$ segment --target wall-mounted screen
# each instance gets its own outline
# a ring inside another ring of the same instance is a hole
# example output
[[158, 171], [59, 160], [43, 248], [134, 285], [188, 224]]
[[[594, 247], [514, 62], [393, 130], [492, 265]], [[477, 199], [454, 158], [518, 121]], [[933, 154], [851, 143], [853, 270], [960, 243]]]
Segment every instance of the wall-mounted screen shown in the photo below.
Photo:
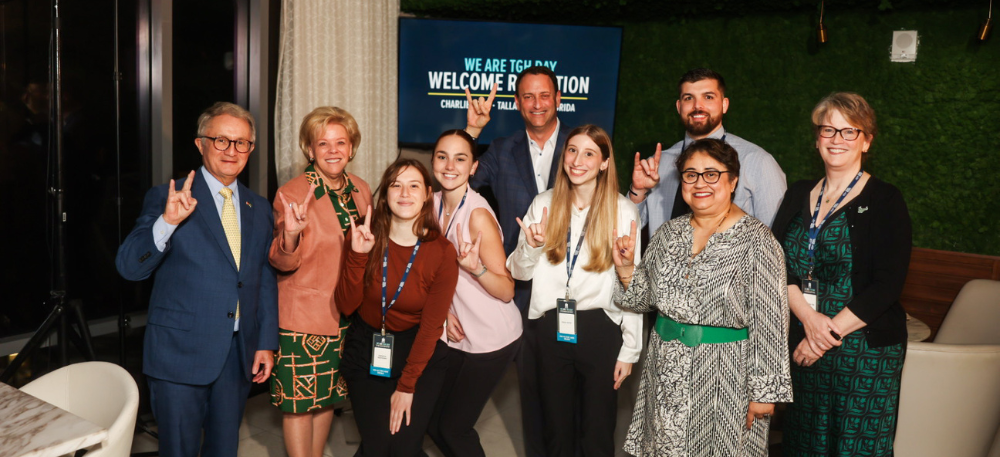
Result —
[[464, 90], [467, 86], [474, 95], [487, 96], [494, 82], [500, 84], [491, 114], [491, 122], [481, 134], [479, 142], [486, 145], [495, 138], [508, 135], [525, 126], [515, 105], [516, 77], [521, 70], [532, 65], [543, 65], [552, 69], [557, 76], [562, 95], [558, 115], [563, 124], [573, 126], [589, 123], [598, 125], [613, 134], [622, 34], [621, 27], [600, 27], [401, 18], [399, 32], [399, 96], [398, 131], [400, 144], [432, 144], [443, 130], [465, 127], [467, 106]]

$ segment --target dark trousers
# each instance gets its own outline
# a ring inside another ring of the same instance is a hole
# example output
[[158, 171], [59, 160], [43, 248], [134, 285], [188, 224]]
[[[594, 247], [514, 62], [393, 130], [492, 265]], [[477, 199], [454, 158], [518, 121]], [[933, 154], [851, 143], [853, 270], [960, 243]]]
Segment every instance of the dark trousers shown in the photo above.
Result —
[[474, 426], [497, 384], [520, 349], [521, 343], [519, 338], [503, 348], [489, 353], [473, 354], [451, 348], [447, 350], [447, 373], [436, 409], [431, 421], [428, 433], [445, 456], [452, 457], [469, 457], [486, 456]]
[[[622, 343], [621, 328], [612, 321], [602, 309], [577, 312], [577, 344], [556, 341], [557, 317], [553, 309], [537, 320], [538, 370], [543, 412], [546, 448], [549, 457], [574, 457], [578, 452], [584, 456], [611, 456], [615, 454], [613, 437], [616, 423], [617, 405], [617, 392], [614, 388], [614, 369]], [[573, 411], [578, 404], [580, 409], [579, 435]]]
[[361, 436], [362, 442], [355, 456], [374, 457], [380, 456], [409, 457], [421, 455], [423, 439], [440, 393], [446, 372], [445, 356], [448, 346], [437, 340], [435, 351], [416, 384], [411, 407], [410, 425], [404, 417], [400, 430], [394, 435], [389, 432], [391, 397], [396, 390], [398, 376], [410, 351], [417, 328], [394, 334], [393, 377], [385, 378], [369, 374], [371, 361], [373, 329], [364, 324], [360, 319], [355, 319], [349, 328], [344, 344], [341, 372], [347, 384], [357, 426]]
[[[159, 444], [159, 455], [167, 457], [194, 457], [199, 455], [207, 457], [236, 457], [239, 440], [239, 428], [244, 412], [251, 383], [246, 377], [241, 361], [242, 346], [235, 332], [226, 362], [218, 378], [209, 385], [196, 385], [180, 384], [147, 376], [150, 393], [150, 402], [158, 426]], [[202, 431], [205, 439], [202, 443]]]
[[523, 326], [522, 343], [514, 361], [518, 374], [522, 416], [522, 425], [526, 457], [543, 457], [547, 455], [546, 451], [544, 433], [544, 420], [542, 412], [542, 401], [540, 395], [538, 381], [537, 356], [538, 350], [536, 337], [537, 329], [537, 320], [527, 319], [528, 308], [521, 308]]

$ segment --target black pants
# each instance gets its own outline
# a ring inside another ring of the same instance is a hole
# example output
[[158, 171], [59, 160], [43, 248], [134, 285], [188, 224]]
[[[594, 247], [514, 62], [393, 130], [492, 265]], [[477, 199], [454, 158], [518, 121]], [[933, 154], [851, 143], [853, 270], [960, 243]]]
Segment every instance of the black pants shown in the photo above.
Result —
[[494, 389], [521, 347], [521, 342], [519, 338], [503, 348], [489, 353], [473, 354], [451, 348], [447, 350], [447, 373], [435, 412], [431, 419], [428, 433], [446, 457], [477, 457], [485, 454], [474, 426]]
[[372, 335], [377, 331], [356, 317], [347, 331], [341, 364], [341, 372], [347, 383], [357, 426], [362, 438], [362, 442], [355, 456], [374, 457], [378, 456], [409, 457], [421, 455], [423, 438], [425, 434], [445, 377], [447, 367], [445, 360], [447, 345], [439, 340], [432, 356], [416, 384], [411, 407], [410, 426], [403, 420], [400, 430], [392, 436], [389, 431], [391, 396], [395, 392], [399, 374], [411, 349], [418, 327], [402, 332], [394, 332], [393, 377], [387, 378], [369, 375], [372, 351]]
[[522, 315], [523, 331], [520, 348], [514, 360], [518, 373], [519, 388], [521, 405], [524, 446], [526, 457], [546, 457], [544, 433], [544, 421], [538, 381], [537, 360], [538, 349], [535, 334], [537, 330], [537, 320], [527, 319], [528, 308], [522, 308]]
[[[538, 320], [536, 336], [538, 347], [538, 372], [543, 412], [546, 448], [549, 457], [574, 457], [578, 451], [585, 456], [611, 456], [615, 454], [613, 437], [616, 424], [617, 406], [617, 392], [614, 388], [614, 370], [622, 342], [621, 328], [612, 321], [602, 309], [577, 312], [578, 342], [574, 344], [556, 341], [557, 314], [553, 309]], [[573, 413], [575, 405], [579, 405], [581, 416], [579, 437]]]

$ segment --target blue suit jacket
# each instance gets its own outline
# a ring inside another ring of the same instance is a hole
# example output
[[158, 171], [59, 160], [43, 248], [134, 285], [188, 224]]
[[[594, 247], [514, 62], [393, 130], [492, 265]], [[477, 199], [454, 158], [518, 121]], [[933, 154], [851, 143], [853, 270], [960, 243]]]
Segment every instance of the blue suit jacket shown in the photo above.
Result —
[[[523, 218], [535, 196], [553, 186], [560, 167], [562, 151], [571, 127], [561, 123], [561, 127], [557, 134], [556, 148], [546, 189], [539, 189], [535, 180], [527, 133], [522, 129], [512, 135], [495, 139], [484, 154], [479, 159], [479, 164], [476, 173], [470, 180], [471, 186], [475, 189], [490, 187], [498, 203], [497, 216], [504, 238], [504, 247], [506, 255], [510, 255], [516, 247], [520, 230], [515, 218]], [[515, 291], [515, 302], [521, 310], [526, 309], [530, 298], [530, 284], [517, 281]]]
[[[191, 191], [198, 203], [193, 213], [177, 227], [162, 253], [154, 245], [152, 226], [164, 210], [168, 193], [167, 184], [152, 188], [146, 195], [141, 213], [133, 230], [119, 248], [116, 260], [117, 270], [126, 279], [136, 281], [155, 275], [144, 342], [143, 373], [152, 377], [182, 384], [203, 385], [213, 382], [221, 372], [233, 340], [234, 316], [238, 299], [240, 310], [240, 330], [238, 335], [244, 371], [248, 381], [254, 355], [257, 350], [277, 350], [278, 344], [276, 275], [268, 262], [268, 251], [272, 240], [273, 218], [269, 202], [238, 183], [241, 226], [241, 266], [237, 269], [217, 210], [200, 169], [194, 178]], [[182, 180], [175, 185], [180, 189], [183, 184]]]

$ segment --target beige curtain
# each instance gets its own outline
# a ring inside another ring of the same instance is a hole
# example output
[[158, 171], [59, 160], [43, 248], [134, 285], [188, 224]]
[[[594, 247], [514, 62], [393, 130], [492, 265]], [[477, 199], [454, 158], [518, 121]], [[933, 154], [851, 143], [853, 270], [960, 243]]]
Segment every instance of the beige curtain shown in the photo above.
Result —
[[300, 174], [307, 162], [298, 146], [299, 128], [302, 118], [317, 106], [330, 105], [346, 109], [355, 117], [361, 130], [362, 138], [358, 153], [347, 169], [372, 185], [373, 189], [385, 168], [398, 155], [397, 136], [397, 48], [399, 0], [283, 0], [281, 36], [275, 117], [275, 164], [279, 185]]

